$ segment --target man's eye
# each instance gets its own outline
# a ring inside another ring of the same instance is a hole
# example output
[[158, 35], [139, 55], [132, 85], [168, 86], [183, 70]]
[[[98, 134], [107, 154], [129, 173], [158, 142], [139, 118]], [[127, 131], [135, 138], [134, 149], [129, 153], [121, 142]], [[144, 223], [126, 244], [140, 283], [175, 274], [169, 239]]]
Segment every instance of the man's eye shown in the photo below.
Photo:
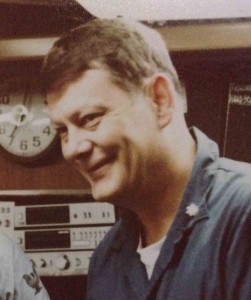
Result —
[[101, 113], [91, 113], [93, 114], [89, 114], [85, 116], [82, 120], [82, 124], [85, 128], [90, 129], [95, 129], [100, 122], [103, 114]]

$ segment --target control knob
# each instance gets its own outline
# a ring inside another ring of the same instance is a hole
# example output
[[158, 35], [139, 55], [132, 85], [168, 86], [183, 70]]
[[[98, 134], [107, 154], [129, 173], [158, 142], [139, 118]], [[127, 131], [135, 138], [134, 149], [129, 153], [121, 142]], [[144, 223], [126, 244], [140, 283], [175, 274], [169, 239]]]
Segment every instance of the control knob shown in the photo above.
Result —
[[67, 256], [68, 255], [63, 255], [59, 256], [56, 260], [55, 265], [57, 269], [62, 270], [67, 270], [70, 266], [70, 262]]
[[40, 259], [38, 263], [38, 266], [41, 268], [45, 268], [47, 264], [45, 260], [44, 259]]

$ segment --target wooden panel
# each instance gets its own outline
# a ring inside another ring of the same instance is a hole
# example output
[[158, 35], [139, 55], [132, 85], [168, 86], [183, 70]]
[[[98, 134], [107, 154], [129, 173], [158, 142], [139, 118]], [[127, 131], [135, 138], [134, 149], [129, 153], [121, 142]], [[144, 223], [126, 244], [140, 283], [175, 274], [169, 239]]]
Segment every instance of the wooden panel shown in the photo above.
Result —
[[46, 166], [32, 167], [24, 166], [11, 161], [3, 157], [0, 157], [0, 167], [1, 173], [0, 186], [0, 190], [14, 190], [45, 189], [84, 189], [89, 187], [86, 182], [78, 172], [61, 158], [57, 161]]
[[61, 299], [66, 300], [75, 300], [82, 299], [82, 300], [86, 299], [85, 294], [86, 296], [87, 277], [85, 276], [63, 276], [65, 277], [60, 277], [60, 279], [57, 277], [43, 277], [42, 280], [50, 296], [50, 300], [57, 300]]

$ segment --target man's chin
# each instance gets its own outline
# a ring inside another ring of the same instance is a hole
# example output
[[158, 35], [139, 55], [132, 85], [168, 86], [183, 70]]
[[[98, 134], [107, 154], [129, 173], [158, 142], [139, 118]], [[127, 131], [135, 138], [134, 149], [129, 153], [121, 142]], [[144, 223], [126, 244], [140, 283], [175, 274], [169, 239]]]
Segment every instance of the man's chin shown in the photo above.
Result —
[[93, 197], [95, 201], [100, 202], [109, 202], [109, 200], [111, 197], [110, 193], [109, 193], [103, 189], [91, 186], [91, 192]]
[[107, 189], [103, 189], [93, 188], [91, 190], [93, 198], [98, 202], [108, 202], [112, 204], [116, 204], [118, 201], [118, 199], [120, 194], [117, 190], [117, 192], [113, 191], [108, 191]]
[[96, 202], [110, 202], [109, 199], [109, 197], [106, 197], [102, 195], [97, 195], [94, 193], [92, 193], [92, 196]]
[[94, 199], [98, 202], [108, 202], [115, 205], [119, 203], [122, 199], [126, 198], [128, 189], [127, 186], [127, 181], [123, 181], [118, 174], [116, 178], [115, 176], [110, 176], [104, 177], [100, 180], [92, 181], [90, 183], [91, 191]]

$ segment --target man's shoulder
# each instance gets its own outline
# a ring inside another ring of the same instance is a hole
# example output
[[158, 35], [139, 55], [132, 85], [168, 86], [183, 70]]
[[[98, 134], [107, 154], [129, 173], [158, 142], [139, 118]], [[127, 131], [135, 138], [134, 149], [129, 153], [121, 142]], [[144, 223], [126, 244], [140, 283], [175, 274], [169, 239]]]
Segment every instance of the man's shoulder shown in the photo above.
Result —
[[243, 192], [245, 191], [251, 193], [251, 164], [239, 161], [232, 160], [227, 158], [220, 158], [218, 164], [216, 179], [218, 184], [228, 187], [229, 190], [232, 190], [236, 192], [238, 190]]
[[251, 164], [243, 162], [233, 160], [226, 158], [219, 158], [213, 182], [213, 187], [211, 195], [211, 200], [214, 199], [217, 204], [225, 211], [233, 211], [233, 213], [237, 214], [237, 212], [251, 211]]
[[118, 242], [120, 238], [121, 234], [120, 235], [122, 221], [120, 220], [116, 222], [106, 234], [104, 238], [102, 240], [98, 245], [92, 255], [89, 268], [88, 274], [89, 278], [91, 273], [92, 274], [98, 272], [98, 270], [102, 270], [106, 269], [108, 263], [113, 255], [114, 251], [116, 251], [116, 245]]
[[103, 253], [103, 255], [111, 250], [111, 248], [116, 247], [116, 242], [119, 238], [122, 227], [122, 220], [120, 219], [109, 229], [105, 236], [99, 244], [95, 251], [95, 252], [99, 252]]
[[219, 170], [221, 170], [227, 172], [231, 172], [231, 173], [243, 176], [247, 176], [251, 177], [251, 164], [246, 162], [238, 161], [227, 158], [221, 157], [219, 160]]
[[20, 263], [23, 265], [26, 264], [30, 264], [29, 260], [26, 256], [23, 251], [20, 247], [13, 239], [1, 232], [0, 233], [0, 260], [2, 264], [13, 265], [13, 267]]
[[2, 232], [0, 232], [0, 255], [6, 254], [7, 255], [11, 255], [13, 251], [13, 250], [15, 247], [15, 242], [10, 238]]

